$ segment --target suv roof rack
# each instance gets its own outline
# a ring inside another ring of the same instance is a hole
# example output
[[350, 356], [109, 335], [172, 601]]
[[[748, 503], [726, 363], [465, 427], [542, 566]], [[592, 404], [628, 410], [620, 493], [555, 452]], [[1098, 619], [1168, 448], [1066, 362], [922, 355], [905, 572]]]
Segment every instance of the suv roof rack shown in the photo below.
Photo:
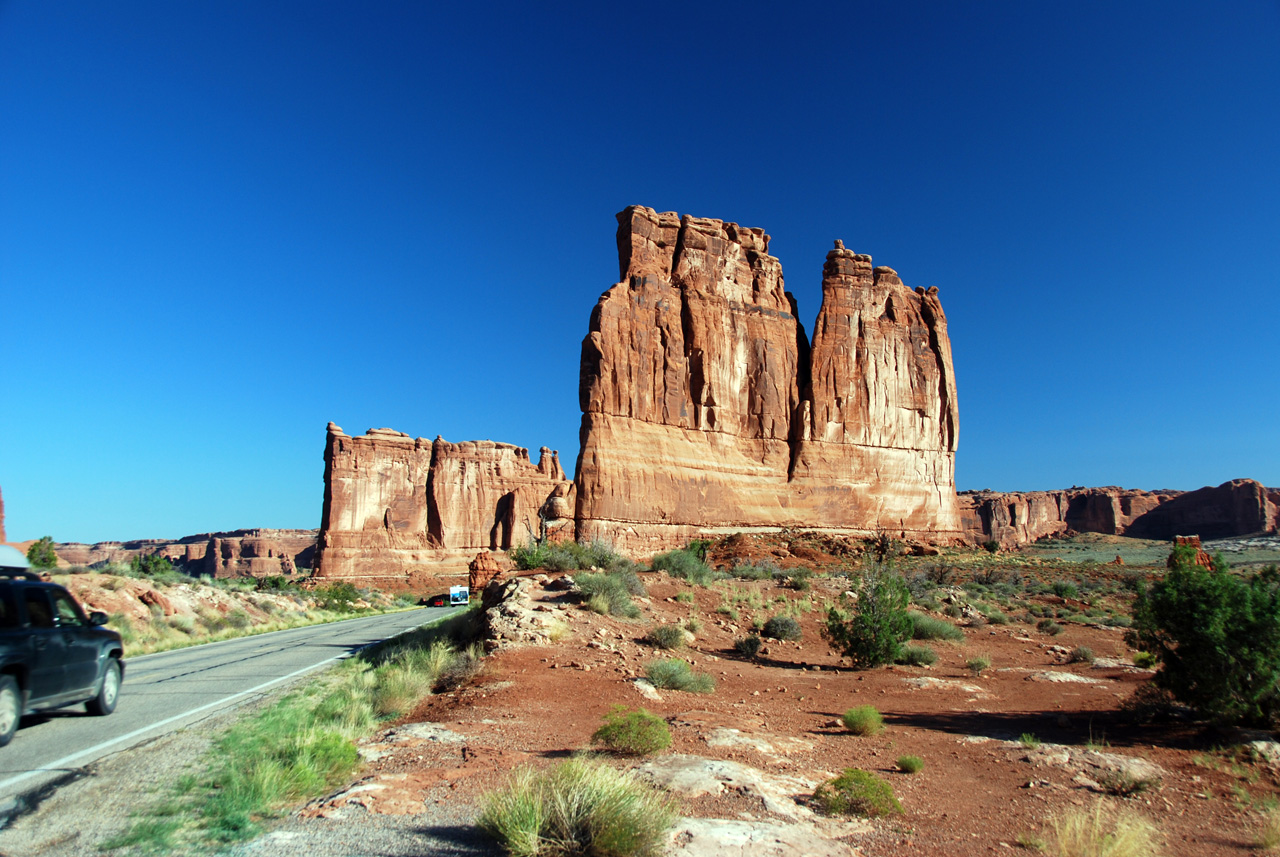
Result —
[[0, 567], [0, 578], [9, 578], [24, 579], [38, 582], [42, 580], [39, 575], [28, 570], [6, 567]]

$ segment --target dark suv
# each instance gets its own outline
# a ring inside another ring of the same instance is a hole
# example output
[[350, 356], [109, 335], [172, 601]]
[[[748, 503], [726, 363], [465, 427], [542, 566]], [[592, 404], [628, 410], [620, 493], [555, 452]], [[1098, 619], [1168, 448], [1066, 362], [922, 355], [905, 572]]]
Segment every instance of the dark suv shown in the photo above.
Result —
[[123, 647], [119, 633], [102, 627], [108, 620], [105, 613], [95, 611], [86, 618], [79, 604], [62, 586], [42, 581], [34, 573], [0, 569], [0, 747], [10, 742], [23, 714], [83, 703], [91, 714], [106, 715], [114, 711], [123, 675]]

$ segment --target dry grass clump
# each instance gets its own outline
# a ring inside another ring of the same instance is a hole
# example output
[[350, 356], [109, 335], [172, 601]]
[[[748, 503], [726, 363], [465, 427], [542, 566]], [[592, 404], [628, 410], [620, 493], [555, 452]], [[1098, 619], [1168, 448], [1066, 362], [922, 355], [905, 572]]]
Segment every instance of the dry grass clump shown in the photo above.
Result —
[[1092, 807], [1069, 810], [1051, 820], [1049, 826], [1049, 850], [1060, 857], [1155, 857], [1159, 853], [1160, 835], [1154, 824], [1139, 813], [1126, 809], [1112, 810], [1100, 799]]

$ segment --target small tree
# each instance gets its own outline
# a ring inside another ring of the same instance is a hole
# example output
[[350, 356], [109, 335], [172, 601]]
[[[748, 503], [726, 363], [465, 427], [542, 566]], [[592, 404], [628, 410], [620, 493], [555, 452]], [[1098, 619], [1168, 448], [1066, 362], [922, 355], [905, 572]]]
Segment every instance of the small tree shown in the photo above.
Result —
[[175, 570], [170, 560], [157, 554], [135, 555], [130, 561], [130, 565], [134, 573], [150, 577], [162, 576], [172, 574]]
[[893, 570], [891, 558], [886, 551], [884, 560], [871, 560], [865, 568], [856, 603], [851, 612], [834, 605], [829, 610], [823, 634], [832, 647], [851, 660], [855, 669], [865, 669], [893, 662], [898, 655], [903, 642], [912, 635], [913, 624], [907, 610], [911, 595], [905, 581]]
[[1231, 574], [1221, 556], [1215, 557], [1212, 569], [1197, 565], [1195, 547], [1174, 547], [1168, 573], [1139, 594], [1134, 605], [1133, 626], [1127, 638], [1131, 645], [1152, 655], [1161, 664], [1153, 682], [1206, 718], [1225, 723], [1272, 724], [1280, 710], [1280, 573], [1274, 565], [1260, 573], [1244, 577]]
[[49, 536], [44, 536], [32, 544], [27, 551], [26, 558], [32, 567], [42, 569], [56, 568], [57, 564], [57, 557], [53, 545], [53, 539]]

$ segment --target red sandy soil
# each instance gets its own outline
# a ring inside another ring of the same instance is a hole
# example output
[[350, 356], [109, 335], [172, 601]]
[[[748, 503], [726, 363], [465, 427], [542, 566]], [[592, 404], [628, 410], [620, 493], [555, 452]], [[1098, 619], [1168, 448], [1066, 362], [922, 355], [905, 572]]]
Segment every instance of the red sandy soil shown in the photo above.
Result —
[[[587, 612], [562, 592], [539, 591], [534, 599], [564, 606], [568, 636], [553, 645], [504, 649], [488, 658], [478, 679], [459, 691], [429, 697], [404, 722], [434, 721], [466, 737], [465, 744], [406, 743], [365, 768], [366, 780], [393, 786], [355, 800], [374, 812], [419, 812], [424, 803], [478, 803], [515, 765], [542, 766], [591, 746], [591, 735], [612, 706], [644, 707], [668, 720], [675, 738], [671, 752], [734, 760], [765, 770], [819, 779], [849, 767], [865, 768], [889, 780], [906, 814], [872, 821], [870, 832], [849, 837], [852, 854], [982, 855], [1017, 850], [1019, 837], [1045, 837], [1048, 818], [1099, 800], [1138, 811], [1156, 823], [1172, 856], [1252, 853], [1262, 817], [1259, 805], [1278, 791], [1276, 772], [1260, 764], [1235, 764], [1223, 747], [1256, 737], [1213, 733], [1187, 721], [1133, 726], [1120, 707], [1152, 674], [1131, 668], [1065, 664], [1061, 647], [1089, 646], [1099, 658], [1130, 659], [1121, 630], [1068, 623], [1060, 636], [1049, 637], [1024, 624], [966, 627], [963, 643], [929, 642], [940, 657], [931, 668], [892, 666], [854, 672], [821, 640], [821, 608], [802, 615], [803, 639], [798, 643], [767, 642], [767, 653], [750, 662], [732, 653], [733, 641], [750, 633], [751, 622], [774, 614], [774, 597], [818, 602], [836, 597], [845, 584], [840, 578], [814, 578], [812, 592], [799, 593], [768, 582], [732, 581], [702, 588], [656, 573], [640, 575], [649, 591], [640, 621], [624, 621]], [[1043, 742], [1149, 759], [1167, 772], [1158, 787], [1135, 797], [1119, 798], [1080, 778], [1082, 768], [1032, 762], [1017, 740], [1028, 732]], [[683, 622], [692, 615], [703, 622], [695, 643], [679, 654], [718, 680], [712, 695], [662, 690], [662, 701], [644, 699], [633, 682], [651, 659], [664, 656], [640, 640], [657, 622]], [[759, 801], [732, 795], [684, 803], [685, 815], [769, 818]], [[709, 747], [705, 736], [718, 725], [788, 745], [786, 753]], [[838, 725], [841, 712], [868, 703], [883, 712], [886, 728], [874, 737], [853, 736]], [[742, 611], [737, 624], [717, 612], [726, 586], [760, 591], [766, 606]], [[1044, 670], [1074, 673], [1096, 683], [1052, 683], [1034, 678]], [[920, 756], [925, 768], [914, 776], [898, 772], [894, 761], [902, 755]], [[964, 664], [973, 654], [989, 654], [993, 666], [976, 678]], [[907, 680], [926, 677], [957, 684], [916, 688]], [[697, 604], [675, 602], [680, 592], [691, 592]], [[328, 814], [334, 803], [312, 807], [313, 814]]]

